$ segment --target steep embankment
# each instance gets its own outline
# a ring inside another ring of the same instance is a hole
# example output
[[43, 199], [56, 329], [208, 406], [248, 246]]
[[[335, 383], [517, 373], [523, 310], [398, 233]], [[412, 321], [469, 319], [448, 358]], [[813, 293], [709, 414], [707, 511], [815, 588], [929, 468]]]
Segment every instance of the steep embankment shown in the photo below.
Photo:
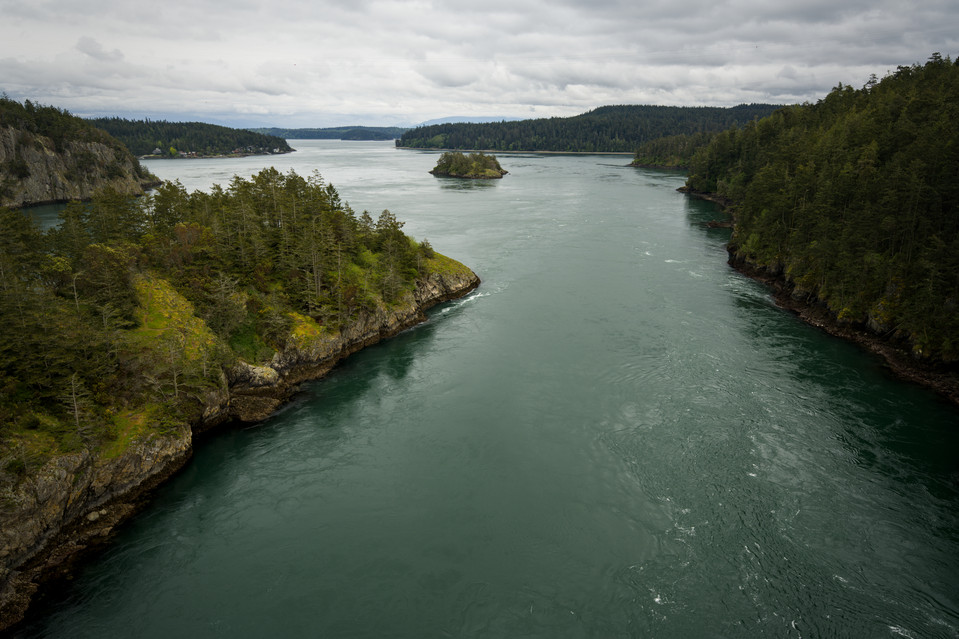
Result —
[[66, 141], [59, 150], [50, 138], [12, 127], [0, 128], [0, 205], [14, 207], [42, 203], [89, 199], [98, 188], [111, 187], [122, 194], [141, 195], [145, 188], [156, 181], [152, 176], [144, 175], [136, 159], [125, 150], [97, 141]]
[[130, 434], [121, 433], [119, 444], [96, 453], [86, 451], [51, 458], [40, 471], [25, 479], [0, 507], [0, 631], [21, 619], [41, 582], [69, 572], [71, 562], [86, 548], [109, 538], [116, 525], [131, 515], [143, 494], [179, 470], [191, 455], [194, 435], [229, 420], [256, 421], [266, 417], [292, 395], [299, 383], [321, 377], [345, 356], [425, 320], [424, 311], [439, 303], [461, 297], [479, 286], [479, 279], [469, 268], [437, 254], [432, 260], [434, 268], [395, 303], [366, 311], [339, 332], [326, 332], [308, 318], [299, 316], [287, 345], [263, 365], [237, 364], [224, 376], [221, 388], [208, 393], [202, 415], [192, 424], [181, 424], [161, 430], [138, 429], [137, 425], [150, 415], [134, 415], [128, 419]]
[[111, 187], [121, 194], [141, 195], [145, 187], [158, 183], [157, 179], [142, 168], [136, 158], [118, 141], [89, 123], [60, 109], [35, 105], [27, 101], [23, 105], [7, 98], [0, 98], [0, 206], [17, 207], [33, 204], [89, 199], [98, 188]]

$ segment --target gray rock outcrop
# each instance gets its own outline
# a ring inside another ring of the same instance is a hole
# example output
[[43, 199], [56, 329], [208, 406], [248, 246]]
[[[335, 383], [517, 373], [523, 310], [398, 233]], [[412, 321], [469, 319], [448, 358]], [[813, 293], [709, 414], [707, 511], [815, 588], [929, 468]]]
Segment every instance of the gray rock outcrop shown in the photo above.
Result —
[[89, 199], [97, 189], [109, 186], [121, 193], [129, 195], [141, 195], [155, 180], [143, 172], [134, 156], [121, 146], [113, 146], [101, 141], [66, 140], [58, 147], [50, 138], [9, 126], [0, 128], [0, 206], [16, 207], [33, 204]]

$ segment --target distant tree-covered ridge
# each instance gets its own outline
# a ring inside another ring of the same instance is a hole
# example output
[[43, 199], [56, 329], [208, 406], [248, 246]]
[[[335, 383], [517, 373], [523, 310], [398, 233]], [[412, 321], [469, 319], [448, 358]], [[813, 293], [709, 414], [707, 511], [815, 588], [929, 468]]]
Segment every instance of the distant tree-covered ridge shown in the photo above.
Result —
[[780, 107], [776, 105], [752, 104], [734, 107], [604, 106], [574, 117], [534, 119], [510, 122], [441, 124], [414, 128], [405, 132], [396, 143], [398, 147], [462, 150], [584, 152], [610, 152], [633, 153], [645, 142], [666, 136], [683, 134], [690, 135], [727, 129], [767, 115]]
[[253, 128], [248, 130], [256, 132], [275, 136], [287, 139], [331, 139], [361, 141], [384, 141], [397, 139], [408, 129], [399, 127], [343, 126], [345, 127], [311, 128]]
[[959, 65], [935, 53], [925, 65], [902, 66], [880, 81], [874, 76], [860, 89], [839, 85], [818, 103], [784, 108], [763, 119], [719, 134], [691, 160], [687, 185], [690, 190], [715, 194], [734, 202], [734, 231], [730, 246], [732, 259], [750, 263], [784, 279], [795, 288], [794, 295], [824, 303], [839, 321], [869, 326], [877, 333], [901, 340], [916, 355], [929, 360], [959, 361]]
[[96, 189], [108, 186], [128, 194], [142, 194], [144, 187], [159, 181], [147, 171], [121, 142], [89, 122], [57, 107], [39, 105], [27, 100], [21, 103], [2, 95], [0, 99], [0, 205], [21, 206], [35, 203], [89, 198]]
[[251, 131], [198, 122], [168, 122], [164, 120], [131, 120], [115, 117], [90, 119], [91, 123], [109, 133], [122, 142], [137, 156], [156, 155], [170, 157], [185, 155], [218, 156], [218, 155], [287, 153], [294, 151], [283, 138]]
[[499, 179], [509, 172], [502, 168], [495, 156], [477, 152], [467, 155], [460, 152], [445, 152], [440, 157], [435, 167], [429, 172], [435, 176], [440, 176], [473, 179]]

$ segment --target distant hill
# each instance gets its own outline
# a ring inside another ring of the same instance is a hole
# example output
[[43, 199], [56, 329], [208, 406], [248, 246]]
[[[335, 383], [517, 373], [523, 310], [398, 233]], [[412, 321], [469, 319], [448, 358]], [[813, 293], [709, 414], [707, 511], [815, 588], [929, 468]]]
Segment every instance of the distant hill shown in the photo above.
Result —
[[5, 97], [0, 97], [0, 206], [16, 207], [39, 203], [89, 199], [95, 191], [108, 186], [120, 194], [137, 195], [144, 193], [144, 188], [158, 182], [157, 178], [141, 167], [137, 160], [123, 144], [89, 122], [56, 107], [38, 105], [26, 100], [23, 104]]
[[466, 150], [579, 152], [615, 152], [632, 153], [645, 142], [670, 135], [691, 134], [724, 130], [770, 114], [782, 105], [750, 104], [727, 108], [717, 107], [685, 107], [640, 105], [604, 106], [580, 115], [566, 118], [557, 117], [506, 122], [441, 124], [413, 128], [405, 132], [397, 142], [397, 147]]
[[170, 122], [163, 120], [129, 120], [116, 117], [89, 119], [91, 123], [109, 133], [122, 142], [137, 156], [160, 155], [171, 157], [186, 155], [216, 156], [220, 155], [288, 153], [294, 151], [283, 138], [246, 130], [199, 122]]
[[330, 139], [364, 141], [380, 141], [393, 140], [400, 137], [407, 129], [399, 127], [342, 126], [344, 127], [316, 128], [299, 128], [295, 129], [275, 128], [256, 128], [248, 130], [285, 139]]

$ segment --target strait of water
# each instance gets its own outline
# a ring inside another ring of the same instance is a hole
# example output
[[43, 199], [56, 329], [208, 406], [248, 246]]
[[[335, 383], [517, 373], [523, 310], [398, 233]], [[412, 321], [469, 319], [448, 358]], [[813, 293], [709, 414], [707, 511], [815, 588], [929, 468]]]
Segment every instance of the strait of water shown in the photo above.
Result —
[[628, 156], [499, 155], [509, 174], [501, 181], [463, 182], [429, 176], [437, 154], [393, 149], [392, 144], [296, 140], [294, 154], [267, 158], [149, 161], [149, 170], [197, 190], [270, 165], [307, 175], [316, 169], [356, 211], [391, 209], [410, 234], [474, 268], [484, 284], [467, 298], [434, 309], [428, 322], [354, 356], [262, 424], [220, 433], [201, 443], [187, 469], [157, 491], [154, 500], [21, 634], [39, 637], [959, 637], [959, 412], [922, 389], [893, 380], [875, 359], [775, 308], [767, 291], [725, 265], [727, 232], [704, 228], [716, 208], [676, 193], [682, 174], [626, 168]]

